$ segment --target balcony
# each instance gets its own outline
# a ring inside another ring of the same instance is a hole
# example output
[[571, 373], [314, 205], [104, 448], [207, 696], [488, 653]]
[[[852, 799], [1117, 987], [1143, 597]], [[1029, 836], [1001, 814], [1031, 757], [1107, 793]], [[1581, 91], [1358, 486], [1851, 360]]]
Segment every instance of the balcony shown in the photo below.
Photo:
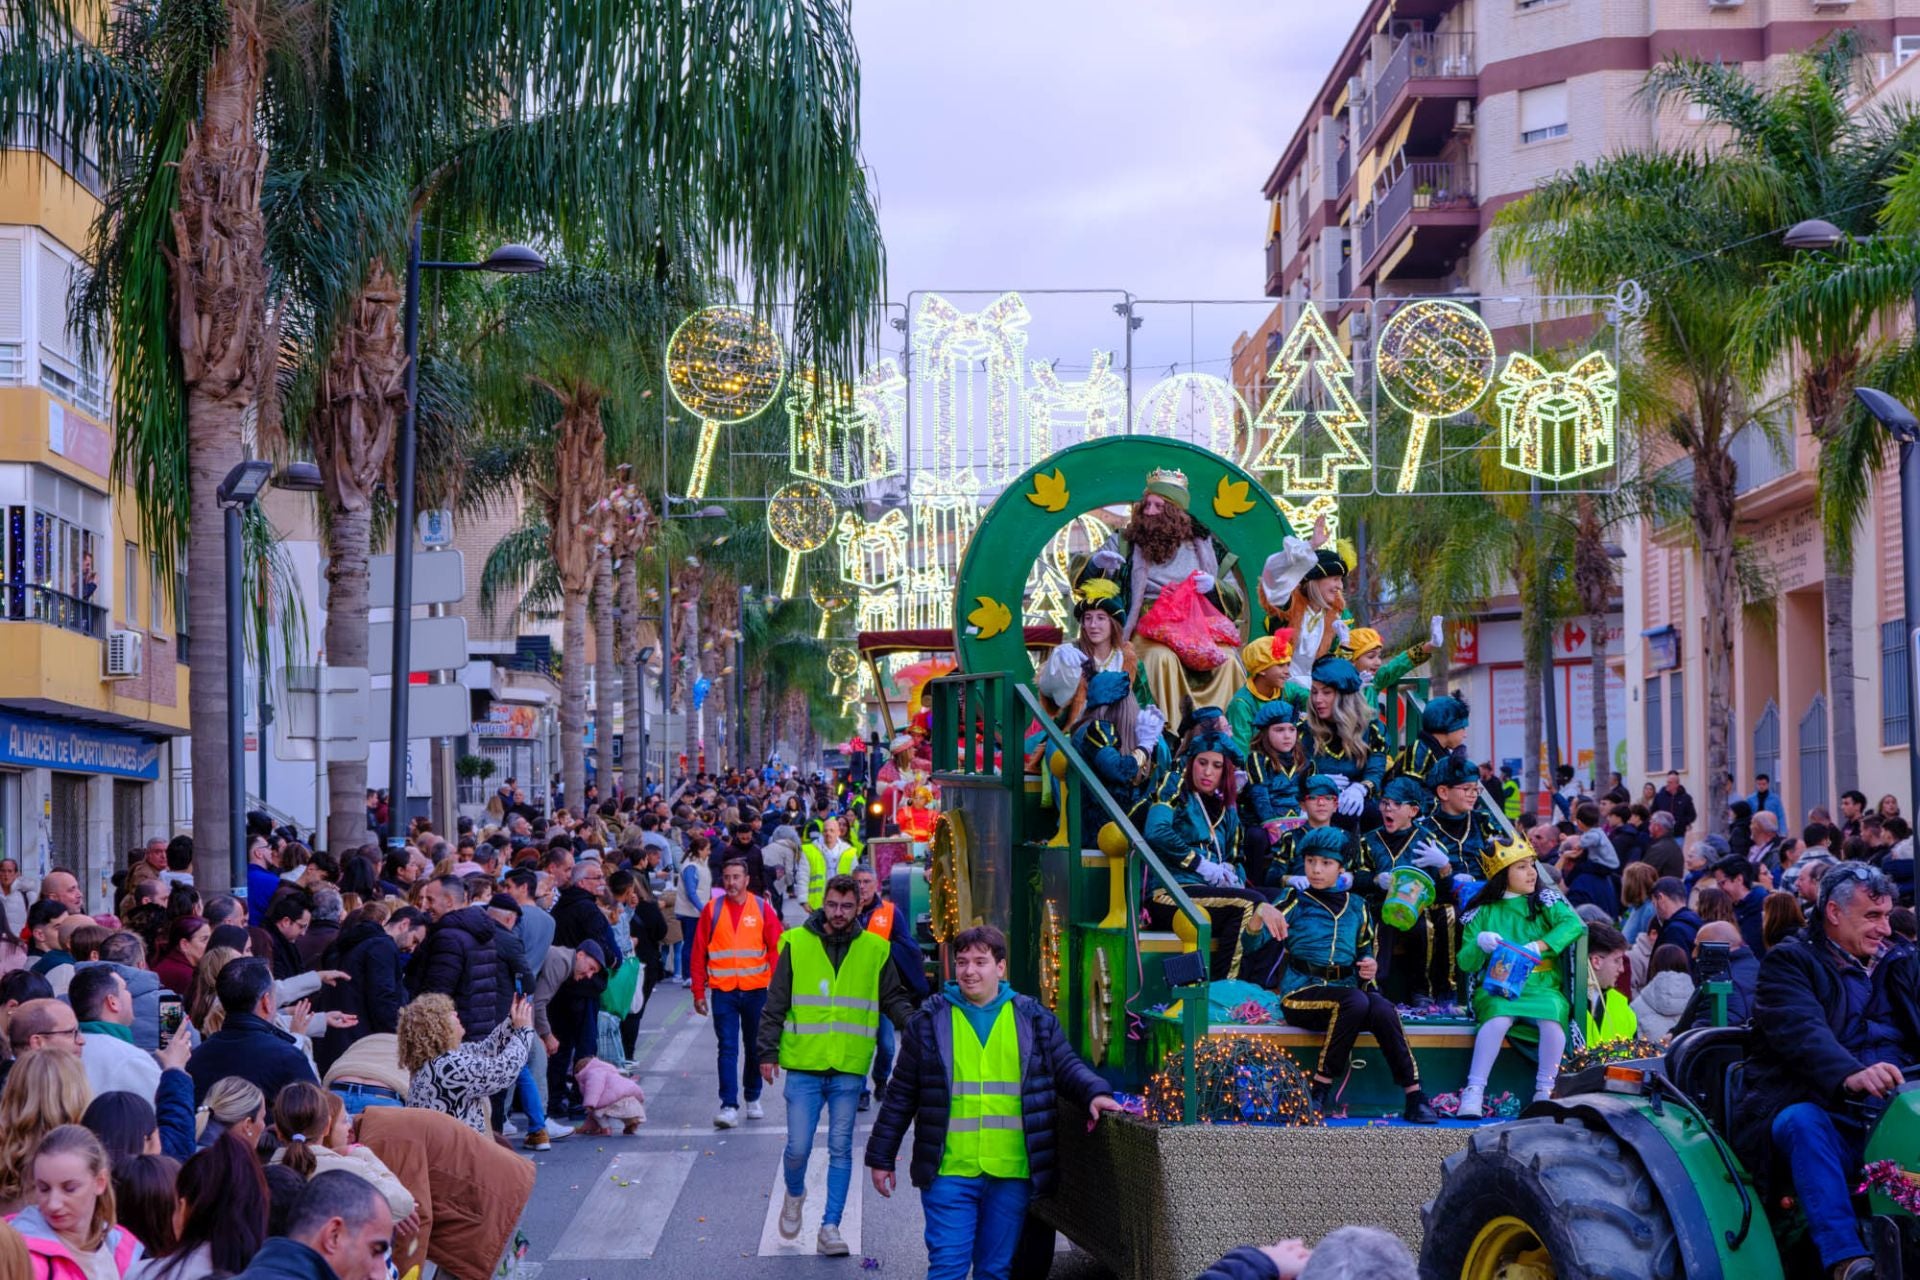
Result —
[[1408, 162], [1375, 201], [1359, 226], [1359, 283], [1368, 284], [1391, 278], [1429, 279], [1444, 275], [1479, 234], [1479, 218], [1472, 165], [1462, 163], [1426, 160]]
[[89, 637], [104, 638], [106, 631], [106, 611], [101, 605], [39, 585], [9, 585], [0, 588], [0, 621], [21, 621], [42, 623]]
[[1271, 297], [1279, 297], [1283, 291], [1284, 274], [1287, 266], [1293, 255], [1289, 248], [1289, 237], [1276, 236], [1266, 244], [1266, 294]]
[[104, 198], [104, 182], [96, 155], [76, 151], [59, 137], [46, 138], [44, 147], [38, 136], [39, 116], [23, 115], [17, 119], [12, 135], [3, 144], [6, 150], [37, 151], [44, 155], [85, 190], [97, 199]]
[[1353, 261], [1350, 253], [1341, 258], [1336, 278], [1337, 292], [1336, 296], [1341, 299], [1352, 297], [1352, 271]]
[[1436, 148], [1455, 124], [1455, 100], [1477, 100], [1478, 91], [1473, 32], [1415, 32], [1403, 37], [1383, 62], [1364, 95], [1353, 105], [1357, 135], [1369, 146], [1378, 133], [1397, 124], [1401, 116], [1410, 110], [1416, 114], [1405, 144], [1417, 148]]
[[1334, 182], [1332, 196], [1337, 199], [1345, 189], [1352, 176], [1351, 148], [1343, 145], [1337, 156], [1334, 168]]

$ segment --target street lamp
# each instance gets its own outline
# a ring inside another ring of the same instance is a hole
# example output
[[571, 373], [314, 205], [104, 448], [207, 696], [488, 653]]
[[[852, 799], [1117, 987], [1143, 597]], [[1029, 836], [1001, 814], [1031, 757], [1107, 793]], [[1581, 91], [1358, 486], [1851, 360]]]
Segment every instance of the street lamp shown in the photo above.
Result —
[[323, 487], [319, 468], [311, 463], [292, 463], [275, 475], [271, 462], [252, 458], [235, 466], [216, 488], [216, 500], [224, 514], [226, 682], [229, 759], [228, 778], [232, 891], [238, 896], [245, 896], [247, 878], [244, 715], [243, 558], [243, 515], [269, 484], [291, 491], [312, 492]]
[[1797, 223], [1783, 235], [1783, 243], [1789, 250], [1829, 250], [1849, 239], [1848, 235], [1833, 223], [1823, 219], [1815, 218]]
[[412, 544], [415, 524], [417, 451], [416, 427], [420, 277], [422, 270], [455, 271], [484, 271], [505, 275], [533, 274], [544, 270], [547, 262], [536, 250], [515, 243], [499, 246], [480, 262], [422, 261], [421, 254], [422, 222], [416, 216], [410, 237], [403, 322], [406, 360], [404, 412], [397, 448], [394, 538], [394, 582], [390, 720], [389, 788], [394, 815], [387, 844], [392, 848], [404, 847], [405, 815], [407, 805], [406, 768], [412, 603]]
[[1920, 419], [1904, 404], [1881, 390], [1861, 387], [1854, 391], [1859, 402], [1899, 444], [1901, 493], [1901, 525], [1903, 556], [1903, 608], [1907, 638], [1908, 677], [1907, 706], [1908, 727], [1909, 805], [1920, 804], [1920, 448]]

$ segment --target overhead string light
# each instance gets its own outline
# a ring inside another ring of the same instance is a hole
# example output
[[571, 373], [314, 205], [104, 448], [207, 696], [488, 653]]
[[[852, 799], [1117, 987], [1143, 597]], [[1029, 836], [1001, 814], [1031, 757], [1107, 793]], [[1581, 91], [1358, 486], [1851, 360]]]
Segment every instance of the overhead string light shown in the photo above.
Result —
[[747, 422], [774, 403], [784, 374], [784, 354], [778, 336], [766, 323], [745, 309], [718, 305], [698, 310], [683, 321], [669, 340], [666, 357], [668, 384], [678, 402], [699, 419], [702, 429], [686, 496], [705, 497], [721, 426]]
[[[1023, 384], [1029, 310], [1019, 294], [1009, 291], [978, 312], [965, 312], [940, 294], [927, 294], [921, 298], [912, 322], [912, 365], [915, 375], [912, 453], [916, 472], [944, 479], [966, 477], [988, 486], [1006, 483], [1052, 451], [1045, 423], [1029, 428]], [[985, 437], [985, 467], [975, 467], [982, 433]]]
[[902, 473], [901, 446], [906, 381], [893, 360], [884, 360], [866, 370], [857, 384], [839, 384], [831, 394], [824, 394], [812, 372], [791, 378], [785, 406], [789, 419], [790, 470], [797, 476], [837, 488], [850, 489]]
[[1496, 359], [1493, 334], [1483, 318], [1471, 308], [1451, 299], [1423, 299], [1403, 305], [1388, 318], [1374, 348], [1380, 388], [1392, 402], [1412, 416], [1395, 492], [1403, 494], [1414, 492], [1432, 422], [1462, 413], [1479, 403], [1491, 385]]
[[920, 628], [944, 628], [953, 625], [952, 606], [959, 563], [981, 519], [981, 496], [978, 482], [968, 473], [946, 478], [923, 474], [914, 475], [911, 492], [912, 528], [907, 587], [908, 626]]
[[1138, 434], [1183, 440], [1196, 444], [1222, 457], [1238, 461], [1246, 449], [1247, 437], [1246, 424], [1251, 416], [1244, 399], [1232, 385], [1216, 375], [1186, 371], [1163, 379], [1150, 388], [1135, 417]]
[[1122, 434], [1126, 428], [1126, 383], [1112, 368], [1112, 353], [1094, 349], [1086, 379], [1078, 381], [1061, 380], [1053, 363], [1033, 360], [1030, 367], [1033, 384], [1027, 395], [1029, 420], [1057, 447]]

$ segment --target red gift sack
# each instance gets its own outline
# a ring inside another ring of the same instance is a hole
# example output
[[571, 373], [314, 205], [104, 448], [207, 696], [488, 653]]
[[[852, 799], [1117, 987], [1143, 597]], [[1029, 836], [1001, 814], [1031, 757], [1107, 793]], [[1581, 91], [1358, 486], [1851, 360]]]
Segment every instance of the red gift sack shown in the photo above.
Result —
[[1198, 671], [1211, 671], [1228, 661], [1239, 646], [1239, 629], [1207, 600], [1195, 584], [1196, 573], [1164, 590], [1141, 619], [1136, 629], [1138, 635], [1162, 643], [1175, 652], [1184, 667]]

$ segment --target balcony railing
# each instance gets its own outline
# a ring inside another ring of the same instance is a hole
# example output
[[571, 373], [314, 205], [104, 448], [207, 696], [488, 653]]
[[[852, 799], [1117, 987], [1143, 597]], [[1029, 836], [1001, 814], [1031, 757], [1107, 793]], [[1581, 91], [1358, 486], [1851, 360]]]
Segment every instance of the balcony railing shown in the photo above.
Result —
[[1411, 212], [1432, 209], [1469, 209], [1475, 206], [1473, 166], [1462, 163], [1435, 161], [1414, 161], [1407, 164], [1379, 196], [1360, 229], [1362, 261], [1371, 259], [1380, 245]]
[[0, 615], [4, 620], [39, 622], [91, 637], [104, 637], [106, 630], [106, 611], [104, 607], [41, 585], [8, 585], [0, 588], [0, 602], [5, 603]]
[[98, 199], [104, 195], [104, 183], [96, 155], [74, 151], [62, 138], [50, 137], [43, 142], [38, 136], [38, 116], [24, 115], [17, 119], [12, 136], [5, 141], [5, 150], [40, 151], [48, 157], [70, 177]]
[[1288, 249], [1288, 237], [1277, 236], [1269, 240], [1266, 246], [1266, 275], [1269, 291], [1277, 289], [1286, 265], [1291, 256]]
[[1404, 36], [1387, 57], [1355, 110], [1360, 120], [1360, 135], [1364, 137], [1376, 123], [1378, 111], [1391, 105], [1397, 95], [1411, 80], [1475, 76], [1473, 32], [1416, 32]]
[[1342, 257], [1338, 269], [1336, 280], [1338, 297], [1344, 299], [1352, 296], [1352, 258], [1349, 254]]
[[1350, 179], [1352, 170], [1351, 149], [1347, 147], [1342, 147], [1337, 156], [1334, 170], [1335, 180], [1332, 194], [1336, 197], [1343, 190]]
[[97, 371], [85, 368], [43, 346], [40, 359], [40, 384], [44, 389], [95, 416], [105, 418], [107, 397], [104, 380]]

